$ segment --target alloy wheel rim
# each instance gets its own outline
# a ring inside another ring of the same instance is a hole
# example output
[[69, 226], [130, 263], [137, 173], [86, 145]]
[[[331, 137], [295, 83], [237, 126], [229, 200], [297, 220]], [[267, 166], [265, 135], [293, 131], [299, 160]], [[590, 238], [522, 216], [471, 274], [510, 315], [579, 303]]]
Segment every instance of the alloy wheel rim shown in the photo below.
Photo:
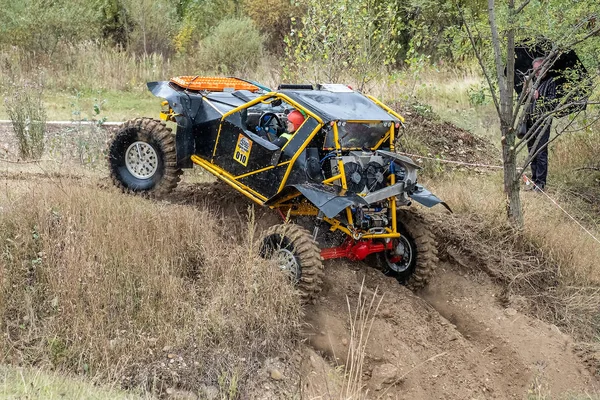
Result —
[[158, 168], [158, 156], [156, 150], [148, 143], [141, 141], [136, 141], [129, 146], [125, 154], [125, 162], [127, 170], [136, 178], [141, 179], [149, 179], [155, 174]]
[[279, 249], [275, 252], [274, 257], [279, 263], [279, 268], [283, 271], [290, 273], [295, 281], [298, 278], [299, 266], [297, 259], [291, 251], [287, 249]]

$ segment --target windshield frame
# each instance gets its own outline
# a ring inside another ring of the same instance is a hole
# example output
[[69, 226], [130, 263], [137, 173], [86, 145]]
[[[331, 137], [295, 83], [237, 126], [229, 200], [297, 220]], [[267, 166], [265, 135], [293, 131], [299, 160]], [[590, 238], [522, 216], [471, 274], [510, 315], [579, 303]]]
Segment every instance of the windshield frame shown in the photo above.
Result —
[[[396, 124], [390, 121], [360, 120], [353, 120], [351, 121], [333, 121], [328, 125], [323, 144], [323, 150], [330, 150], [338, 149], [349, 150], [353, 150], [367, 148], [374, 150], [378, 149], [390, 136], [394, 129]], [[371, 137], [361, 143], [350, 143], [351, 140], [359, 138], [361, 134], [368, 135], [368, 131], [372, 129], [380, 129], [379, 134]], [[367, 130], [366, 132], [354, 132], [357, 136], [347, 138], [353, 133], [345, 131], [347, 126], [362, 126]]]

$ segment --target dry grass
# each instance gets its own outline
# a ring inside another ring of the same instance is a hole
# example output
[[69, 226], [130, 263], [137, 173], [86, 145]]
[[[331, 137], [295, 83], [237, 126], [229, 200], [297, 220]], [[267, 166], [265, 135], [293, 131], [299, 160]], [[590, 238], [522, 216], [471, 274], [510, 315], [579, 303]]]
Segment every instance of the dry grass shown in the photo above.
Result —
[[549, 161], [551, 184], [568, 196], [568, 201], [575, 204], [577, 208], [586, 209], [594, 211], [594, 218], [589, 218], [588, 213], [577, 213], [578, 218], [599, 227], [600, 219], [596, 216], [600, 214], [600, 156], [598, 152], [600, 145], [600, 123], [596, 122], [592, 129], [569, 133], [557, 140], [550, 149]]
[[366, 350], [375, 317], [383, 300], [383, 296], [378, 295], [377, 289], [373, 292], [370, 301], [364, 293], [364, 277], [358, 296], [358, 300], [354, 310], [352, 310], [349, 298], [346, 296], [349, 316], [350, 338], [348, 346], [347, 362], [342, 389], [340, 392], [340, 399], [353, 400], [368, 399], [370, 395], [365, 389], [365, 385], [363, 381], [363, 367], [365, 362]]
[[525, 227], [522, 232], [514, 232], [507, 226], [504, 209], [505, 200], [502, 192], [500, 175], [491, 175], [486, 178], [456, 175], [447, 180], [431, 185], [433, 191], [447, 202], [457, 214], [439, 216], [441, 223], [437, 224], [440, 243], [444, 246], [446, 253], [468, 267], [482, 269], [506, 286], [506, 301], [513, 301], [538, 317], [555, 324], [584, 340], [594, 340], [600, 333], [600, 273], [597, 269], [597, 261], [600, 257], [600, 245], [567, 217], [546, 198], [534, 193], [523, 193]]
[[[0, 64], [6, 67], [0, 71], [0, 88], [19, 78], [29, 78], [43, 74], [45, 87], [51, 91], [76, 90], [111, 90], [140, 92], [146, 90], [146, 81], [166, 80], [177, 75], [214, 74], [216, 69], [205, 64], [203, 60], [192, 57], [181, 57], [167, 58], [157, 54], [138, 56], [109, 47], [100, 46], [95, 43], [82, 43], [74, 45], [61, 45], [51, 57], [27, 52], [18, 48], [0, 49]], [[268, 85], [279, 83], [279, 62], [271, 56], [261, 57], [261, 65], [242, 76], [246, 79], [259, 80]], [[230, 71], [230, 75], [236, 75], [237, 71]]]
[[251, 223], [244, 243], [233, 243], [223, 221], [203, 210], [157, 203], [82, 186], [74, 181], [59, 185], [23, 182], [19, 190], [6, 186], [1, 194], [0, 239], [2, 246], [0, 269], [0, 327], [5, 334], [0, 337], [1, 363], [42, 366], [88, 376], [95, 381], [115, 382], [126, 387], [139, 385], [161, 391], [168, 387], [195, 389], [203, 382], [238, 392], [262, 357], [285, 351], [294, 341], [300, 317], [300, 307], [292, 287], [280, 273], [273, 273], [275, 266], [255, 256]]

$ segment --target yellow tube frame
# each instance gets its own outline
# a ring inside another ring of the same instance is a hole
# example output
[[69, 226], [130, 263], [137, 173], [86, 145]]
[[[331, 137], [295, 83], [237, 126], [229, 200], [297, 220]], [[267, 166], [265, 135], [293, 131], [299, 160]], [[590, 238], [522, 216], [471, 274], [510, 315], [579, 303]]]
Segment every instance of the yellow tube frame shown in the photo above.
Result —
[[[309, 136], [290, 161], [278, 165], [289, 164], [278, 191], [283, 190], [295, 162], [298, 157], [323, 126], [323, 120], [287, 96], [276, 92], [270, 92], [251, 101], [224, 113], [221, 120], [224, 121], [228, 116], [259, 103], [266, 103], [269, 99], [278, 98], [300, 110], [317, 121], [318, 125]], [[348, 222], [348, 226], [344, 226], [341, 221], [334, 218], [323, 218], [330, 226], [331, 231], [339, 230], [354, 238], [367, 239], [393, 239], [402, 236], [397, 231], [396, 198], [389, 198], [389, 206], [391, 210], [391, 228], [386, 228], [386, 233], [374, 234], [354, 231], [352, 213], [350, 207], [346, 208], [346, 215]], [[195, 155], [191, 155], [192, 161], [223, 180], [228, 184], [242, 193], [256, 203], [262, 205], [266, 202], [267, 198], [238, 181], [238, 179], [273, 168], [272, 166], [238, 176], [234, 176], [214, 164]], [[343, 190], [347, 190], [347, 184], [344, 166], [341, 158], [342, 154], [342, 148], [339, 140], [338, 121], [333, 121], [332, 126], [339, 173], [323, 181], [322, 184], [330, 184], [339, 180]], [[318, 210], [311, 204], [300, 205], [296, 211], [292, 209], [293, 205], [285, 203], [299, 196], [299, 192], [285, 197], [270, 207], [275, 208], [289, 208], [290, 215], [307, 215], [314, 216], [318, 214]], [[395, 127], [392, 122], [389, 133], [372, 149], [377, 149], [388, 139], [390, 151], [394, 151]], [[374, 97], [367, 95], [367, 97], [400, 121], [404, 122], [404, 118]], [[213, 151], [213, 159], [220, 138], [221, 128], [220, 125]], [[390, 185], [396, 184], [395, 175], [390, 175]], [[374, 121], [348, 121], [369, 123]]]

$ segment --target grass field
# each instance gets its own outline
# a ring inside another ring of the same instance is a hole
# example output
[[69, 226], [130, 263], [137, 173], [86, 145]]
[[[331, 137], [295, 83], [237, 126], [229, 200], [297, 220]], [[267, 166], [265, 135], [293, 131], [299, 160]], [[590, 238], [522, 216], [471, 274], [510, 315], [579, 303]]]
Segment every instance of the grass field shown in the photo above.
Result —
[[[53, 151], [52, 165], [5, 165], [0, 173], [24, 177], [6, 180], [1, 191], [0, 240], [5, 244], [0, 309], [10, 335], [0, 338], [3, 362], [38, 366], [87, 376], [86, 380], [153, 389], [155, 377], [162, 386], [156, 392], [165, 393], [166, 386], [201, 380], [219, 382], [222, 393], [238, 394], [239, 385], [255, 371], [243, 361], [287, 351], [297, 343], [301, 312], [292, 289], [260, 259], [252, 254], [253, 223], [245, 230], [248, 241], [236, 241], [222, 218], [203, 208], [186, 205], [167, 205], [104, 190], [111, 184], [102, 180], [106, 173], [102, 155], [105, 137], [96, 137], [97, 131], [69, 130]], [[508, 289], [533, 299], [544, 290], [538, 316], [591, 341], [598, 332], [597, 310], [600, 305], [599, 275], [597, 269], [600, 247], [548, 199], [529, 193], [523, 195], [526, 228], [518, 234], [506, 229], [501, 173], [444, 172], [442, 168], [435, 174], [422, 174], [423, 182], [456, 210], [455, 225], [447, 225], [449, 241], [480, 252], [502, 268]], [[451, 122], [498, 144], [497, 121], [489, 99], [481, 98], [480, 79], [476, 74], [440, 72], [433, 69], [390, 82], [372, 83], [370, 92], [385, 101], [403, 101], [414, 112]], [[140, 116], [157, 117], [161, 103], [138, 82], [145, 75], [126, 62], [122, 67], [131, 69], [128, 79], [137, 84], [120, 91], [114, 76], [100, 89], [61, 89], [58, 83], [45, 89], [43, 99], [49, 120], [96, 120], [121, 121]], [[597, 175], [575, 171], [595, 159], [599, 140], [597, 132], [572, 135], [552, 149], [550, 163], [551, 195], [597, 235], [599, 217], [593, 203], [597, 190]], [[93, 387], [56, 373], [0, 367], [0, 396], [34, 398], [98, 398], [139, 398], [134, 394]], [[167, 367], [172, 354], [181, 355], [186, 365], [175, 377]], [[189, 183], [210, 181], [205, 172], [185, 173]], [[6, 110], [0, 106], [0, 119], [6, 119]], [[542, 278], [530, 278], [530, 271]]]

